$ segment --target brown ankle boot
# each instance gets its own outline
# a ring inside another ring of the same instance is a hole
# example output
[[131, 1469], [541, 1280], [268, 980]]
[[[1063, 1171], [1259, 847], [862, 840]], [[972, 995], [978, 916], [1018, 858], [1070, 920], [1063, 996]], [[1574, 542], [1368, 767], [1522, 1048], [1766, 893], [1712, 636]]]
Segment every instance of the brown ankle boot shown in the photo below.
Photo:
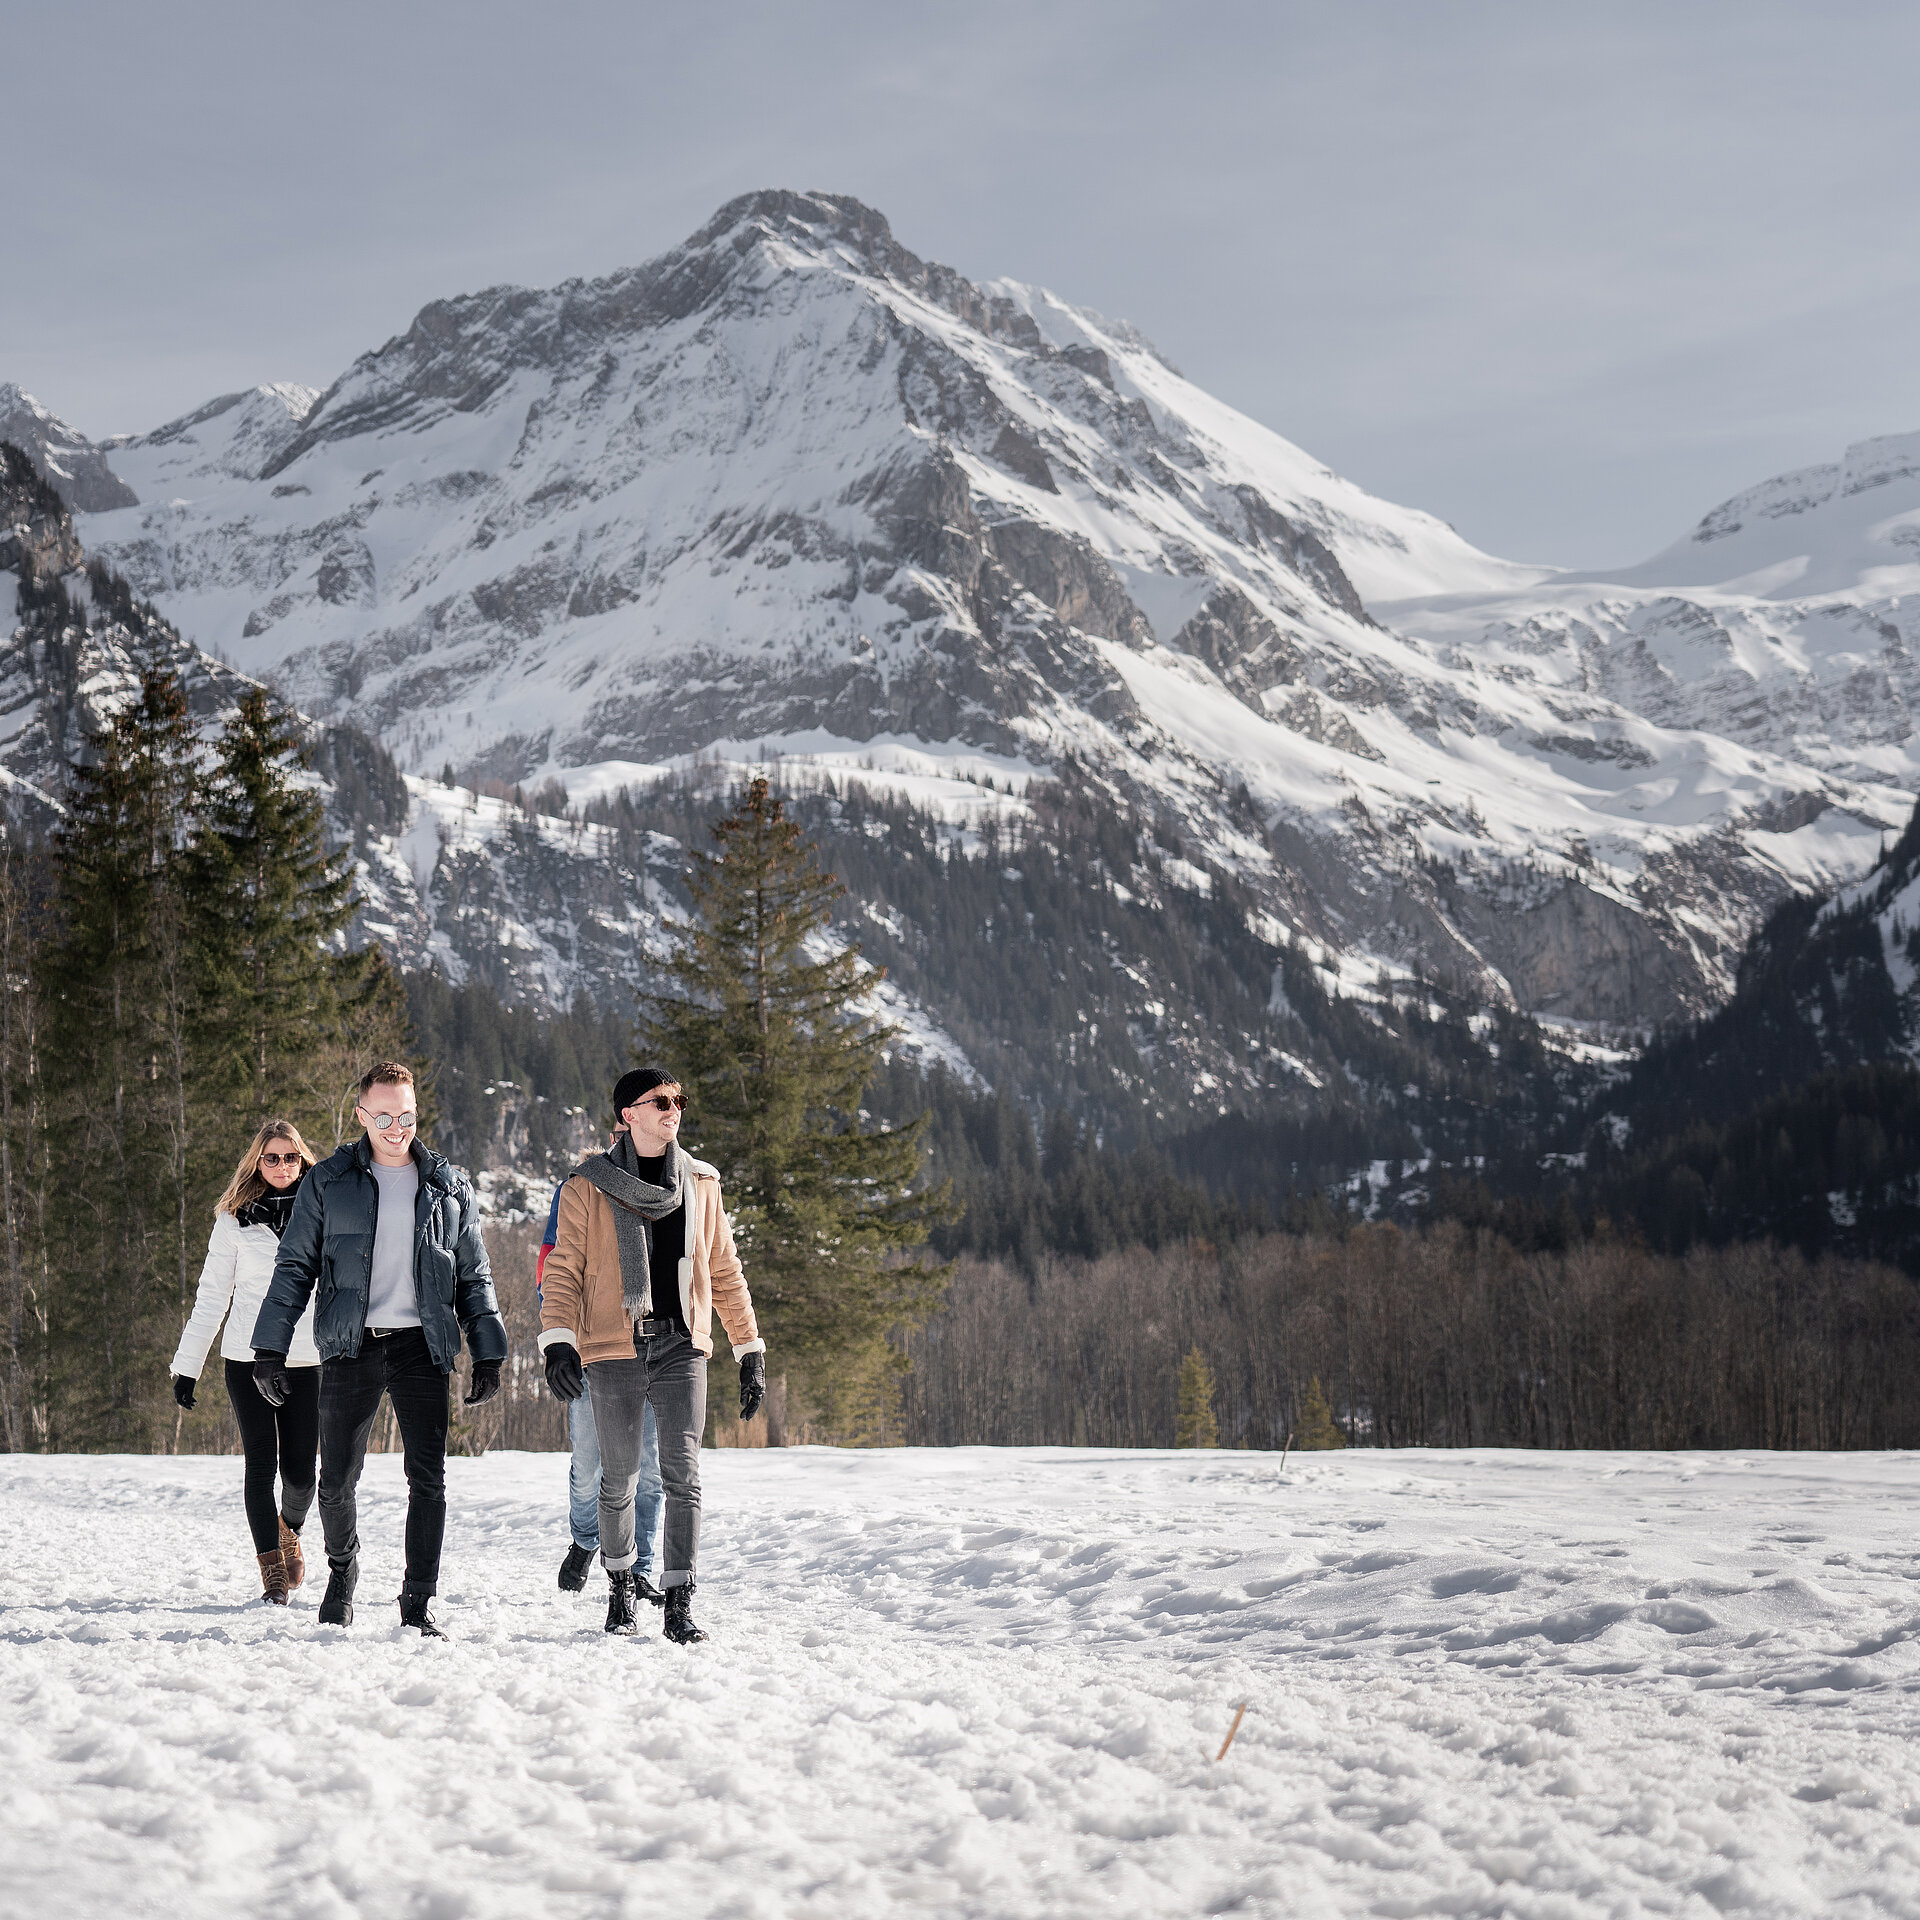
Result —
[[279, 1542], [285, 1568], [286, 1586], [289, 1591], [303, 1584], [305, 1567], [299, 1536], [282, 1517], [279, 1521]]
[[288, 1581], [283, 1552], [277, 1549], [270, 1553], [258, 1554], [257, 1559], [263, 1583], [263, 1602], [283, 1606], [288, 1604]]

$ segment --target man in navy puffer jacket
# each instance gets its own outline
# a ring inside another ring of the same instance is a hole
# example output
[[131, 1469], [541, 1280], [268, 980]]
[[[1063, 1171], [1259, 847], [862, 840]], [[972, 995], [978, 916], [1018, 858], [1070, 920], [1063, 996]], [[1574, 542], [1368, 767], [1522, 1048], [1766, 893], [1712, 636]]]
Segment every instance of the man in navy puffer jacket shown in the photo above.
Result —
[[382, 1394], [390, 1398], [402, 1442], [409, 1493], [401, 1622], [428, 1635], [443, 1638], [427, 1607], [437, 1583], [445, 1521], [445, 1450], [449, 1421], [447, 1380], [457, 1362], [463, 1331], [473, 1359], [470, 1405], [496, 1394], [508, 1345], [479, 1228], [477, 1199], [466, 1175], [416, 1141], [416, 1089], [409, 1067], [389, 1061], [364, 1076], [356, 1114], [367, 1134], [314, 1167], [302, 1183], [253, 1332], [255, 1384], [270, 1403], [281, 1402], [291, 1331], [317, 1288], [313, 1333], [321, 1359], [319, 1501], [331, 1577], [318, 1616], [324, 1624], [351, 1624], [358, 1571], [356, 1488]]

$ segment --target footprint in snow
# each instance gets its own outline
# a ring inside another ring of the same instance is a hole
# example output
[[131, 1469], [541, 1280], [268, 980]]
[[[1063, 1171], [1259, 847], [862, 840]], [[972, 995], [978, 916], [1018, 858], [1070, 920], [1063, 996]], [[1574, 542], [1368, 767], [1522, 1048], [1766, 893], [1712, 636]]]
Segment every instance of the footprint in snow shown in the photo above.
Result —
[[1436, 1598], [1447, 1599], [1473, 1592], [1495, 1594], [1508, 1592], [1520, 1585], [1525, 1576], [1525, 1569], [1515, 1566], [1497, 1567], [1479, 1566], [1436, 1576], [1430, 1581], [1430, 1589]]

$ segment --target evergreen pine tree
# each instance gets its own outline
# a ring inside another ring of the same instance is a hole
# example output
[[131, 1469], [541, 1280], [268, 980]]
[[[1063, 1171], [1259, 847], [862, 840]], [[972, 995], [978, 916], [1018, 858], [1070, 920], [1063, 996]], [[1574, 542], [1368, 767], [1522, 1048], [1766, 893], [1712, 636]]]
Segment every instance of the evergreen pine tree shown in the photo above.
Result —
[[39, 1074], [34, 940], [43, 863], [16, 818], [0, 811], [0, 1323], [0, 1448], [13, 1453], [46, 1445], [48, 1423], [44, 1222], [47, 1142]]
[[48, 1110], [62, 1262], [48, 1311], [59, 1416], [53, 1444], [143, 1445], [165, 1392], [164, 1348], [176, 1330], [189, 1284], [188, 1173], [198, 1115], [189, 1028], [195, 993], [180, 845], [195, 795], [195, 745], [180, 679], [156, 664], [73, 773], [68, 814], [56, 841], [53, 927], [40, 972]]
[[377, 1060], [407, 1060], [415, 1069], [420, 1138], [426, 1139], [434, 1110], [432, 1064], [417, 1057], [405, 981], [377, 942], [332, 960], [336, 1015], [332, 1029], [318, 1038], [310, 1063], [320, 1124], [308, 1141], [318, 1153], [340, 1145], [359, 1132], [352, 1116], [361, 1074]]
[[1186, 1448], [1216, 1448], [1220, 1445], [1214, 1410], [1215, 1382], [1209, 1364], [1196, 1343], [1182, 1362], [1179, 1375], [1175, 1446]]
[[1334, 1419], [1329, 1403], [1317, 1375], [1311, 1378], [1300, 1412], [1292, 1443], [1299, 1450], [1328, 1450], [1344, 1448], [1347, 1443]]
[[340, 1028], [342, 966], [326, 949], [342, 933], [354, 910], [349, 861], [326, 850], [321, 796], [299, 777], [309, 770], [310, 757], [292, 714], [259, 688], [245, 693], [218, 738], [191, 847], [190, 875], [203, 974], [198, 1033], [205, 1070], [220, 1083], [225, 1124], [216, 1160], [231, 1160], [257, 1123], [274, 1113], [304, 1113], [329, 1102], [332, 1088], [315, 1086], [325, 1044]]
[[668, 967], [678, 993], [649, 995], [643, 1007], [638, 1056], [677, 1074], [689, 1097], [688, 1144], [717, 1164], [776, 1379], [788, 1368], [800, 1370], [831, 1425], [844, 1388], [868, 1400], [887, 1329], [930, 1313], [945, 1287], [945, 1271], [904, 1259], [950, 1211], [947, 1190], [915, 1191], [926, 1115], [897, 1128], [862, 1129], [859, 1107], [894, 1032], [866, 1010], [876, 979], [852, 945], [816, 959], [808, 949], [844, 888], [824, 870], [765, 778], [757, 776], [712, 831], [720, 852], [694, 854], [689, 879], [695, 912], [672, 952]]

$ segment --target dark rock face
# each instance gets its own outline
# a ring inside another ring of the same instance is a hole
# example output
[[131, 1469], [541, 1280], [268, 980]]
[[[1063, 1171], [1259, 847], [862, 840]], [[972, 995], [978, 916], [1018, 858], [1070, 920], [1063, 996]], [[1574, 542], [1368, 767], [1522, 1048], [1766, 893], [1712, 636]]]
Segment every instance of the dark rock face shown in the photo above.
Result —
[[988, 537], [992, 554], [1013, 584], [1029, 593], [1063, 625], [1134, 647], [1150, 646], [1153, 637], [1143, 616], [1124, 591], [1109, 565], [1088, 547], [1032, 521], [1003, 521], [993, 527]]
[[57, 489], [41, 475], [28, 451], [0, 438], [0, 568], [19, 571], [26, 576], [50, 582], [78, 567], [82, 552], [67, 509]]
[[334, 606], [370, 606], [374, 599], [375, 571], [373, 556], [362, 541], [344, 541], [332, 548], [322, 559], [315, 575], [315, 591], [320, 599]]
[[1696, 960], [1656, 922], [1628, 905], [1569, 879], [1551, 887], [1538, 901], [1502, 913], [1468, 890], [1450, 887], [1445, 896], [1447, 909], [1477, 951], [1506, 976], [1518, 1004], [1536, 1012], [1632, 1027], [1648, 1006], [1684, 1006], [1696, 970]]
[[1236, 491], [1253, 534], [1276, 554], [1288, 569], [1310, 584], [1324, 599], [1358, 621], [1373, 625], [1354, 587], [1331, 549], [1312, 531], [1291, 521], [1253, 488], [1243, 487]]
[[1302, 678], [1307, 655], [1239, 591], [1229, 586], [1217, 589], [1178, 633], [1175, 644], [1205, 661], [1239, 697], [1261, 712], [1265, 710], [1261, 696], [1269, 689], [1289, 685]]
[[1037, 446], [1010, 423], [1003, 427], [992, 448], [992, 456], [1011, 472], [1045, 492], [1057, 494], [1059, 490], [1044, 455]]

